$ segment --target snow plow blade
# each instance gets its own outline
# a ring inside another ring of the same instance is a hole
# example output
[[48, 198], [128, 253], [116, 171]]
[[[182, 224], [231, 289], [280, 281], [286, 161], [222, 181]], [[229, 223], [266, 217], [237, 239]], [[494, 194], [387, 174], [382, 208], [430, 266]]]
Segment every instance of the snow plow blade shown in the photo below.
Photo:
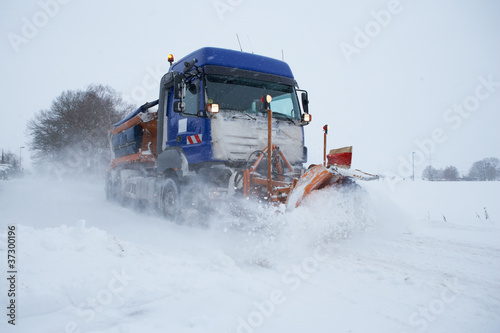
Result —
[[286, 206], [288, 208], [294, 208], [298, 206], [303, 199], [305, 197], [313, 191], [320, 189], [335, 183], [339, 182], [343, 176], [339, 175], [335, 175], [322, 165], [316, 165], [305, 172], [302, 176], [297, 182], [295, 186], [291, 191], [287, 199]]
[[347, 186], [350, 184], [354, 184], [354, 179], [365, 180], [363, 181], [377, 180], [379, 176], [366, 173], [357, 169], [353, 171], [335, 166], [330, 166], [326, 167], [322, 165], [316, 165], [305, 172], [297, 182], [295, 186], [291, 189], [286, 202], [287, 209], [298, 207], [303, 199], [313, 191], [336, 185], [339, 186]]

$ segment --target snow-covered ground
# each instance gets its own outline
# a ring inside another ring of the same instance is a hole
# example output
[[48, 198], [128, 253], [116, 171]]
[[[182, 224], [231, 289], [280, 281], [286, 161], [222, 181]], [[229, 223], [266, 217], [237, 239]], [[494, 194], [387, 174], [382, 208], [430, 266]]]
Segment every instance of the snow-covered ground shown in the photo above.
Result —
[[[239, 332], [500, 332], [500, 182], [409, 182], [390, 184], [382, 181], [363, 183], [364, 193], [339, 192], [331, 189], [315, 192], [296, 210], [285, 212], [248, 202], [247, 208], [219, 206], [211, 215], [191, 212], [181, 225], [151, 214], [140, 213], [105, 201], [103, 185], [86, 182], [61, 183], [27, 178], [0, 182], [0, 272], [1, 332], [97, 332], [101, 333], [136, 332]], [[9, 225], [15, 225], [17, 234], [16, 327], [8, 324], [7, 246]]]

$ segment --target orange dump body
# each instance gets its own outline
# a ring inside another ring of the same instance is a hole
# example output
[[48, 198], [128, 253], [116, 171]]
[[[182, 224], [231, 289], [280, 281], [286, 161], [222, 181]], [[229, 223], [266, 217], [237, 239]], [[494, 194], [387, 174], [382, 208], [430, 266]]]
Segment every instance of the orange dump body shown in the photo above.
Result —
[[139, 114], [110, 131], [113, 135], [117, 135], [135, 126], [139, 126], [142, 131], [142, 140], [139, 151], [136, 153], [131, 154], [114, 158], [111, 162], [111, 164], [108, 170], [112, 169], [119, 165], [142, 163], [154, 164], [157, 156], [156, 150], [157, 144], [157, 129], [158, 123], [157, 114], [151, 112], [146, 118], [143, 114]]

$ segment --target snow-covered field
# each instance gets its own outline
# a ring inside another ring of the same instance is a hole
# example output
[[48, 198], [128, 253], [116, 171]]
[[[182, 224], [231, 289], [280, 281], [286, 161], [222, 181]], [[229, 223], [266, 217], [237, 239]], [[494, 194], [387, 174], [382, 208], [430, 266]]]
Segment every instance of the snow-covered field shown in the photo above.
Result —
[[[61, 183], [28, 178], [0, 182], [0, 272], [1, 332], [205, 332], [213, 333], [230, 332], [500, 332], [500, 182], [405, 182], [392, 185], [382, 181], [363, 183], [364, 193], [337, 192], [331, 189], [316, 192], [306, 199], [301, 207], [285, 213], [248, 202], [247, 209], [220, 206], [212, 215], [191, 213], [183, 224], [172, 223], [152, 214], [140, 213], [105, 201], [103, 185], [86, 182]], [[16, 225], [16, 326], [9, 325], [7, 265], [8, 226]]]

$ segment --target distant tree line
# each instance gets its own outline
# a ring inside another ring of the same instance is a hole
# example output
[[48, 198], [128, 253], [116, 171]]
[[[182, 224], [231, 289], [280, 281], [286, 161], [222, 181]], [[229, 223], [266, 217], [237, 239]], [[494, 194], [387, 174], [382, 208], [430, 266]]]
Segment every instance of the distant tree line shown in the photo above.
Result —
[[125, 115], [133, 110], [132, 106], [124, 102], [117, 92], [108, 86], [92, 85], [85, 90], [65, 91], [54, 99], [49, 109], [39, 111], [28, 123], [27, 130], [31, 139], [29, 146], [36, 171], [45, 171], [60, 177], [64, 176], [93, 175], [101, 174], [106, 168], [110, 160], [110, 154], [108, 138], [109, 131], [114, 123], [118, 122]]
[[423, 180], [436, 181], [442, 180], [451, 181], [466, 180], [491, 181], [500, 180], [500, 160], [497, 158], [487, 158], [474, 162], [467, 175], [460, 178], [457, 168], [453, 166], [448, 166], [443, 169], [436, 169], [429, 165], [424, 170], [422, 176]]

